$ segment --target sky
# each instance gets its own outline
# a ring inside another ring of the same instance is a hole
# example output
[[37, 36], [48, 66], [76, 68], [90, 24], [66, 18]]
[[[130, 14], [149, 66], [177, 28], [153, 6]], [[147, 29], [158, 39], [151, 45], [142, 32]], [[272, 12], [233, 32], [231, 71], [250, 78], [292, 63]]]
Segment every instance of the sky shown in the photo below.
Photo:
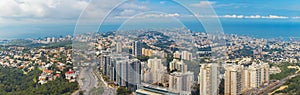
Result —
[[[84, 26], [84, 28], [78, 28], [78, 30], [85, 31], [94, 31], [103, 20], [103, 24], [117, 24], [127, 22], [133, 24], [143, 23], [148, 22], [158, 23], [179, 22], [177, 21], [184, 22], [197, 21], [196, 17], [200, 17], [204, 19], [220, 19], [221, 22], [246, 22], [244, 23], [253, 22], [296, 22], [294, 23], [300, 22], [300, 0], [219, 0], [164, 0], [91, 0], [1, 0], [0, 7], [0, 39], [18, 37], [14, 35], [28, 35], [29, 38], [32, 35], [57, 33], [68, 34], [64, 32], [72, 32], [76, 29], [75, 26], [78, 25]], [[207, 11], [212, 8], [214, 11]]]

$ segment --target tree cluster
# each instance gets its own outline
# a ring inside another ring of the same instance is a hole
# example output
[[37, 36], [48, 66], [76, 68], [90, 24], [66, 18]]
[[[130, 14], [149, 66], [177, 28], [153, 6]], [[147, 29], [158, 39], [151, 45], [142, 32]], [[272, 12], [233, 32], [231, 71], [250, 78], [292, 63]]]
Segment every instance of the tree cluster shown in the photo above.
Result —
[[14, 68], [6, 68], [0, 67], [0, 93], [3, 95], [62, 95], [60, 94], [68, 95], [70, 94], [79, 88], [78, 83], [76, 82], [70, 83], [67, 81], [62, 77], [59, 78], [53, 81], [49, 81], [49, 82], [43, 85], [38, 84], [37, 81], [38, 76], [41, 74], [41, 71], [37, 69], [34, 70], [25, 75], [20, 69]]

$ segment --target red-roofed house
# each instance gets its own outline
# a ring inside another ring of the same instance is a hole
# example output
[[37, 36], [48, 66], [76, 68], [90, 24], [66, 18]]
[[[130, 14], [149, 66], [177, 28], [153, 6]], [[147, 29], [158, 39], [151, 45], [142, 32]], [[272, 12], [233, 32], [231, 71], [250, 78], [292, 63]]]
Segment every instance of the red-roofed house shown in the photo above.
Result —
[[68, 82], [75, 82], [76, 80], [76, 75], [75, 71], [70, 69], [70, 70], [65, 73], [66, 79], [70, 81]]

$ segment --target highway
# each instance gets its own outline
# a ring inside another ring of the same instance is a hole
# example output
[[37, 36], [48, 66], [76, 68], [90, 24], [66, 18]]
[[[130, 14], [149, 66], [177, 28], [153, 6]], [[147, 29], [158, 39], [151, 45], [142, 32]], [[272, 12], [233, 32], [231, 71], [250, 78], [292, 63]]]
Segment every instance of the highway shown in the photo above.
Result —
[[250, 95], [255, 94], [255, 95], [259, 95], [263, 94], [261, 95], [266, 95], [271, 92], [275, 90], [286, 83], [286, 81], [290, 79], [299, 75], [300, 75], [300, 74], [295, 74], [288, 76], [280, 80], [274, 84], [270, 84], [266, 87], [258, 89], [254, 89], [250, 91], [248, 91], [246, 95]]
[[104, 95], [116, 95], [116, 94], [115, 91], [116, 93], [115, 89], [111, 88], [105, 88], [103, 93], [101, 94]]
[[103, 91], [102, 95], [116, 95], [116, 89], [112, 87], [111, 87], [106, 83], [108, 82], [105, 82], [102, 76], [99, 72], [97, 69], [97, 72], [95, 72], [96, 75], [99, 79], [104, 85], [101, 86], [106, 86], [102, 88], [104, 88], [104, 93]]
[[292, 78], [300, 75], [300, 74], [294, 74], [289, 76], [288, 76], [283, 79], [280, 80], [280, 83], [279, 83], [271, 88], [263, 92], [264, 95], [271, 92], [275, 90], [279, 87], [285, 84], [286, 81]]
[[93, 73], [93, 68], [91, 67], [95, 65], [91, 65], [87, 67], [80, 67], [80, 74], [78, 80], [79, 78], [80, 89], [82, 92], [83, 90], [85, 95], [89, 95], [89, 94], [92, 88], [93, 89], [95, 87], [97, 87], [98, 81], [96, 77], [95, 77]]
[[[80, 73], [78, 77], [79, 81], [78, 81], [80, 86], [80, 90], [83, 91], [84, 91], [84, 95], [89, 95], [91, 94], [91, 90], [94, 88], [99, 88], [99, 86], [104, 86], [100, 88], [104, 88], [104, 92], [101, 94], [102, 93], [97, 93], [97, 95], [115, 95], [116, 93], [116, 89], [112, 87], [111, 87], [106, 83], [102, 77], [102, 76], [96, 68], [94, 71], [93, 67], [97, 65], [93, 64], [95, 65], [90, 64], [87, 66], [80, 67]], [[99, 85], [98, 82], [102, 82], [100, 83], [104, 85]]]

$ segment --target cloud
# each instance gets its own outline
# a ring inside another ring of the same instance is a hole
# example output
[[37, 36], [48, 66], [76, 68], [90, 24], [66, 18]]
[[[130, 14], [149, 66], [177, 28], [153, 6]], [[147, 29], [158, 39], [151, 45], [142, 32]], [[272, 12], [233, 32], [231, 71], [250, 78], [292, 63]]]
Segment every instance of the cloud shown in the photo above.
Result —
[[266, 18], [275, 19], [286, 19], [290, 17], [283, 16], [271, 15], [267, 16], [262, 16], [262, 18]]
[[147, 14], [136, 17], [139, 18], [157, 18], [170, 17], [178, 17], [181, 15], [177, 13], [171, 13], [169, 14]]
[[29, 20], [30, 19], [40, 20], [43, 19], [57, 19], [55, 20], [68, 19], [73, 18], [74, 19], [78, 17], [81, 12], [89, 3], [89, 1], [83, 0], [46, 0], [48, 1], [40, 0], [1, 0], [0, 7], [0, 17], [5, 19], [7, 22], [5, 23], [11, 23], [11, 20], [15, 20], [16, 22], [20, 21], [24, 21], [23, 19]]
[[126, 3], [123, 5], [119, 7], [122, 9], [130, 9], [143, 10], [147, 10], [150, 8], [145, 7], [147, 6], [137, 4], [135, 3]]
[[136, 14], [136, 11], [132, 9], [127, 9], [123, 10], [121, 13], [120, 11], [120, 15], [125, 16], [127, 16]]
[[116, 8], [121, 11], [119, 14], [116, 14], [120, 16], [125, 16], [134, 15], [145, 11], [149, 10], [149, 8], [143, 5], [140, 5], [136, 3], [125, 3], [125, 4], [120, 6], [120, 8]]
[[234, 9], [242, 7], [248, 7], [246, 5], [238, 3], [221, 3], [214, 1], [200, 1], [199, 3], [195, 3], [189, 4], [189, 6], [197, 8], [209, 8], [209, 6], [212, 6], [214, 8], [221, 8], [219, 7], [223, 8], [227, 8], [225, 7], [230, 8], [234, 8]]
[[38, 2], [40, 1], [34, 2], [37, 4], [32, 4], [23, 0], [24, 1], [18, 0], [2, 0], [0, 4], [0, 14], [1, 12], [0, 16], [3, 17], [15, 17], [30, 16], [39, 17], [44, 15], [45, 14], [44, 10], [45, 11], [42, 5], [42, 2]]
[[201, 1], [198, 3], [190, 4], [191, 7], [208, 7], [213, 5], [217, 3], [213, 1]]
[[234, 3], [230, 3], [226, 4], [222, 3], [223, 4], [219, 3], [215, 2], [217, 1], [201, 1], [198, 3], [194, 3], [189, 5], [189, 6], [197, 8], [209, 8], [209, 6], [213, 6], [215, 8], [223, 7], [238, 8], [241, 6]]
[[[205, 18], [220, 18], [237, 19], [287, 19], [291, 18], [296, 19], [300, 19], [300, 17], [291, 17], [275, 15], [238, 15], [234, 14], [232, 15], [223, 15], [217, 16], [201, 15], [196, 15], [196, 17]], [[188, 17], [193, 17], [193, 15], [191, 15], [175, 13], [165, 14], [162, 13], [158, 14], [146, 14], [137, 16], [134, 18], [155, 18], [172, 17], [185, 17], [190, 18]], [[132, 18], [129, 16], [117, 16], [114, 18]]]
[[268, 16], [260, 15], [245, 15], [247, 16], [243, 15], [238, 15], [232, 14], [234, 15], [229, 15], [217, 16], [220, 18], [227, 18], [242, 19], [287, 19], [290, 18], [285, 16], [271, 15], [266, 15]]
[[160, 4], [165, 4], [165, 1], [160, 1]]
[[[49, 23], [49, 21], [55, 23], [55, 22], [60, 23], [63, 21], [71, 21], [72, 23], [76, 22], [78, 18], [84, 9], [88, 7], [88, 8], [85, 13], [86, 18], [93, 19], [95, 18], [104, 17], [114, 6], [111, 5], [115, 5], [121, 1], [119, 0], [113, 0], [109, 1], [103, 0], [45, 0], [1, 0], [0, 7], [0, 18], [2, 18], [2, 21], [0, 23], [8, 24], [29, 23], [35, 22], [44, 23]], [[140, 7], [138, 8], [140, 9], [144, 9], [146, 8]], [[132, 4], [131, 7], [136, 7]], [[68, 22], [63, 22], [66, 23], [70, 23]]]
[[292, 17], [292, 19], [300, 19], [300, 17], [298, 16], [294, 16], [296, 17]]
[[[177, 13], [163, 14], [165, 13], [148, 13], [150, 14], [146, 14], [135, 16], [134, 18], [139, 19], [154, 18], [161, 18], [176, 17], [180, 17], [181, 15]], [[133, 18], [131, 16], [115, 16], [115, 18], [120, 19], [124, 19]]]
[[[80, 22], [89, 23], [97, 23], [107, 15], [112, 9], [116, 7], [115, 5], [119, 4], [122, 0], [113, 0], [109, 1], [105, 0], [46, 0], [48, 1], [40, 0], [2, 0], [0, 4], [0, 16], [1, 24], [22, 24], [41, 23], [45, 24], [50, 23], [76, 23], [80, 15]], [[124, 17], [145, 11], [150, 9], [142, 4], [137, 4], [137, 2], [132, 2], [130, 3], [126, 3], [119, 7], [118, 7], [117, 11], [115, 15], [122, 17]], [[84, 13], [81, 12], [84, 10]]]
[[104, 0], [91, 0], [91, 3], [90, 1], [88, 7], [84, 10], [84, 14], [81, 16], [87, 16], [83, 18], [87, 19], [91, 19], [92, 20], [96, 18], [96, 19], [99, 18], [105, 17], [108, 12], [112, 10], [115, 6], [113, 5], [118, 5], [116, 4], [120, 3], [120, 0], [108, 0], [110, 1]]
[[167, 17], [177, 17], [181, 15], [177, 13], [173, 13], [175, 14], [170, 14], [164, 15]]
[[245, 16], [245, 18], [257, 19], [263, 17], [259, 15], [251, 15], [249, 16]]
[[234, 6], [234, 8], [236, 8], [240, 7], [232, 3], [229, 4], [218, 4], [213, 6], [216, 7], [229, 7]]
[[265, 16], [257, 15], [252, 15], [248, 16], [245, 16], [245, 18], [258, 19], [287, 19], [290, 18], [285, 16], [271, 15]]
[[[117, 5], [122, 0], [109, 0], [111, 1], [103, 0], [45, 0], [2, 0], [0, 4], [0, 23], [3, 24], [27, 23], [47, 23], [51, 22], [56, 23], [76, 22], [82, 11], [87, 8], [82, 16], [88, 16], [84, 18], [95, 22], [94, 19], [98, 19], [106, 16], [106, 15], [113, 7], [116, 7], [111, 5]], [[142, 3], [133, 2], [131, 3], [127, 3], [120, 7], [118, 9], [115, 15], [111, 16], [117, 18], [129, 18], [129, 16], [147, 11], [152, 10]], [[267, 16], [259, 15], [238, 15], [232, 14], [234, 15], [210, 16], [204, 16], [198, 15], [198, 17], [223, 18], [249, 19], [284, 19], [291, 18], [296, 19], [300, 18], [300, 17], [290, 17], [275, 15], [265, 15]], [[220, 7], [231, 6], [235, 6], [232, 4], [220, 4], [214, 1], [201, 1], [197, 3], [190, 4], [190, 6], [195, 7], [208, 7], [208, 5], [213, 5], [214, 7], [218, 6]], [[173, 13], [169, 14], [151, 14], [145, 16], [141, 16], [138, 18], [162, 17], [188, 17], [184, 14]], [[161, 1], [160, 4], [166, 3], [165, 1]]]
[[61, 2], [60, 0], [48, 0], [47, 3], [48, 1], [48, 6], [51, 8], [55, 8], [62, 3]]
[[218, 16], [221, 18], [244, 18], [244, 16], [242, 15], [226, 15], [222, 16]]

